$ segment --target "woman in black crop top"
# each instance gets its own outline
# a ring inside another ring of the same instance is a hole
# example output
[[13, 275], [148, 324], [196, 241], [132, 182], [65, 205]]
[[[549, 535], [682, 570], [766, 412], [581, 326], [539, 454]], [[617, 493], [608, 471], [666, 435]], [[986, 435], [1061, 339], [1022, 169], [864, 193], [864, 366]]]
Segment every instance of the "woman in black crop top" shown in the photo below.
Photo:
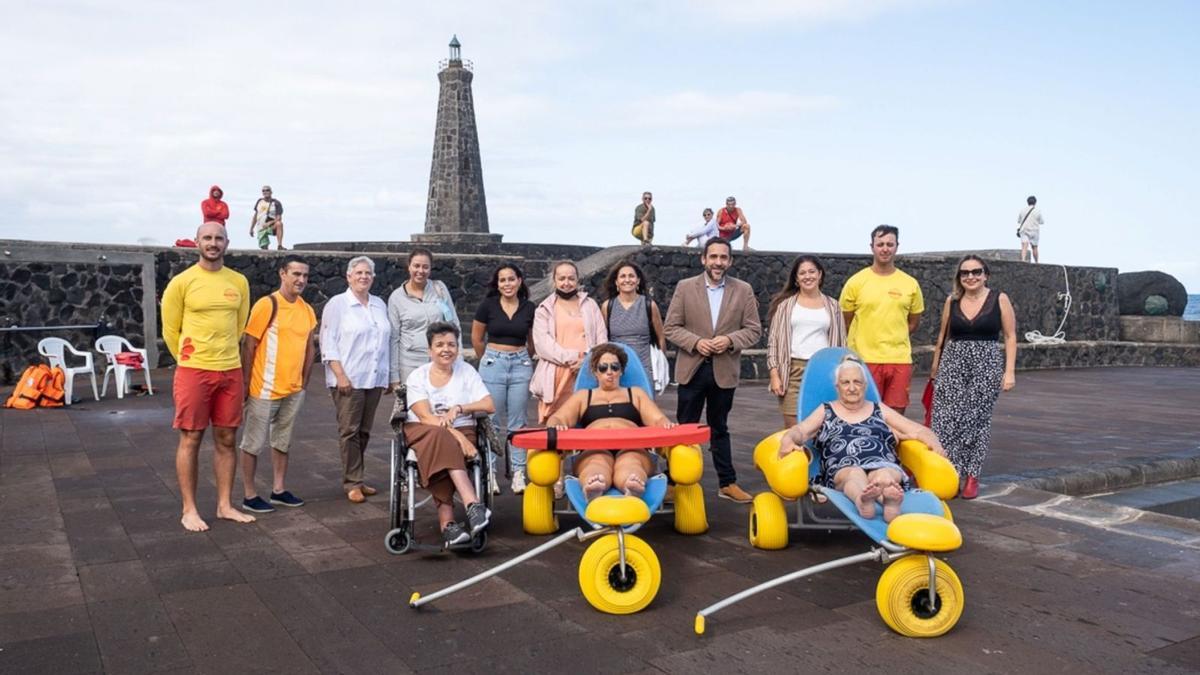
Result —
[[[639, 387], [623, 388], [619, 386], [620, 377], [628, 362], [626, 351], [614, 343], [604, 343], [592, 349], [589, 365], [600, 386], [596, 388], [575, 392], [546, 422], [548, 427], [564, 430], [571, 427], [616, 429], [643, 426], [670, 428], [675, 426], [656, 405], [648, 393]], [[586, 496], [590, 500], [602, 494], [612, 485], [630, 495], [640, 496], [645, 489], [646, 481], [655, 466], [649, 450], [602, 451], [582, 452], [574, 463], [574, 472], [583, 484]]]
[[[472, 326], [472, 343], [479, 362], [479, 372], [497, 409], [491, 416], [495, 428], [502, 433], [522, 428], [526, 425], [526, 410], [530, 394], [529, 386], [533, 371], [531, 331], [536, 307], [528, 298], [529, 293], [521, 270], [514, 264], [504, 263], [493, 272], [487, 295], [478, 307]], [[510, 446], [508, 454], [512, 471], [511, 487], [514, 494], [523, 494], [525, 487], [526, 450]]]
[[957, 264], [953, 295], [945, 303], [930, 375], [935, 381], [932, 427], [960, 476], [962, 498], [971, 500], [977, 496], [979, 475], [989, 446], [992, 412], [1001, 390], [1007, 391], [1015, 386], [1016, 328], [1014, 311], [1008, 295], [987, 287], [989, 272], [987, 264], [978, 256], [966, 255]]

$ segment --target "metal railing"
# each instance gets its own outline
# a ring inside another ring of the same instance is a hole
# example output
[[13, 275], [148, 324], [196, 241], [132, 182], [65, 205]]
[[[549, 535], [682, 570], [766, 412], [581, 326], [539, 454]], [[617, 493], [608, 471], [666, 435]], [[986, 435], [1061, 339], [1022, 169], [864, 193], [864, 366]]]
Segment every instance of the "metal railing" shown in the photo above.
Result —
[[456, 63], [466, 70], [473, 72], [473, 62], [467, 59], [457, 60], [444, 59], [438, 62], [439, 71], [444, 70], [450, 67], [451, 63]]

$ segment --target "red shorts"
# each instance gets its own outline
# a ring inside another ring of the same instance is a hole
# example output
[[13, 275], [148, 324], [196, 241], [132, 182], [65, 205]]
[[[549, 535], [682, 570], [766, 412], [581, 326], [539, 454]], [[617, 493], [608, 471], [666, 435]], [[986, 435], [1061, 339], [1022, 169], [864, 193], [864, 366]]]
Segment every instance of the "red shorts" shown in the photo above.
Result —
[[883, 403], [892, 408], [900, 410], [906, 408], [909, 403], [909, 388], [911, 383], [912, 369], [912, 364], [867, 364], [878, 389]]
[[244, 384], [240, 367], [225, 371], [210, 371], [186, 367], [177, 367], [174, 379], [173, 388], [176, 411], [173, 426], [177, 429], [192, 431], [205, 430], [210, 424], [214, 426], [235, 428], [241, 425], [244, 399]]

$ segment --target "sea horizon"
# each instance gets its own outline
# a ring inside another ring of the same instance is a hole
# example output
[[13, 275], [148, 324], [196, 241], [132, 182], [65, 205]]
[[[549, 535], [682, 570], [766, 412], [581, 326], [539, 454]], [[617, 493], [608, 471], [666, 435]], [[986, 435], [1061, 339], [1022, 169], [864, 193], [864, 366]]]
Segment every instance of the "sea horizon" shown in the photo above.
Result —
[[1187, 320], [1200, 321], [1200, 294], [1188, 294], [1188, 301], [1182, 319]]

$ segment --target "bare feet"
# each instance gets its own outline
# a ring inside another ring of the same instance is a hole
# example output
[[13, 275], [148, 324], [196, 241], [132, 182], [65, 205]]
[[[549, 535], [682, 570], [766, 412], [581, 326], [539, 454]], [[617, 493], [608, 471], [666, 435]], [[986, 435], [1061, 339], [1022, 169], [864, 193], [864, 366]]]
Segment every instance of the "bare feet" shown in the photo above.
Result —
[[218, 507], [216, 516], [220, 519], [225, 519], [240, 523], [248, 523], [255, 522], [256, 518], [250, 515], [233, 508], [231, 505], [227, 507]]
[[604, 477], [599, 474], [593, 474], [587, 480], [584, 487], [585, 497], [589, 501], [602, 494], [607, 490], [607, 485]]
[[209, 525], [199, 516], [197, 512], [184, 512], [181, 518], [181, 523], [186, 530], [196, 532], [208, 531]]
[[899, 515], [901, 510], [901, 506], [904, 496], [903, 491], [897, 484], [893, 483], [883, 488], [882, 494], [883, 502], [883, 517], [884, 521], [889, 523]]
[[641, 497], [645, 490], [646, 486], [644, 481], [637, 475], [630, 475], [625, 482], [625, 494], [628, 496]]
[[873, 519], [876, 514], [876, 501], [882, 493], [880, 486], [874, 483], [869, 483], [863, 490], [856, 502], [860, 516], [867, 519]]

